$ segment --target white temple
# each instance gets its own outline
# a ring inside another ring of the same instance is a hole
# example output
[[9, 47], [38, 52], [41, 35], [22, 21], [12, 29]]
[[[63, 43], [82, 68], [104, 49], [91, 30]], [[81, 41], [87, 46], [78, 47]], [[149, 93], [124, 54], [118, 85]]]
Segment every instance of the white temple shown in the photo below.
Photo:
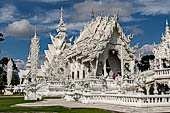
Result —
[[126, 36], [118, 21], [118, 15], [116, 14], [112, 17], [103, 17], [99, 16], [95, 18], [93, 11], [91, 15], [92, 19], [89, 24], [85, 25], [79, 36], [75, 38], [74, 45], [67, 39], [66, 28], [63, 18], [63, 8], [61, 8], [61, 13], [60, 22], [57, 29], [58, 34], [54, 36], [50, 34], [52, 44], [48, 44], [48, 50], [45, 50], [45, 55], [46, 59], [40, 70], [37, 68], [37, 64], [39, 48], [37, 34], [32, 39], [29, 57], [26, 65], [26, 69], [20, 71], [21, 80], [21, 86], [25, 87], [26, 93], [25, 97], [30, 97], [29, 94], [33, 95], [32, 93], [36, 94], [32, 99], [40, 98], [42, 96], [61, 96], [68, 101], [75, 101], [85, 103], [105, 103], [140, 107], [157, 106], [170, 106], [170, 67], [170, 32], [167, 20], [166, 25], [165, 34], [162, 35], [162, 42], [154, 46], [153, 51], [155, 57], [154, 61], [150, 61], [150, 70], [140, 72], [135, 62], [142, 60], [136, 57], [135, 55], [138, 44], [133, 47], [130, 44], [133, 35]]

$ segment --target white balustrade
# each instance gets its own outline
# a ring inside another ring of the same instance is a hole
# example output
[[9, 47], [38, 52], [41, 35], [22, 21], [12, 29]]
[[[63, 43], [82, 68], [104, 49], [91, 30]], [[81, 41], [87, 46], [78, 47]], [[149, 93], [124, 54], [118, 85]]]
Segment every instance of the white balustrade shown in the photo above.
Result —
[[160, 75], [170, 75], [170, 68], [164, 68], [166, 69], [161, 69], [155, 70], [155, 74], [159, 76]]
[[116, 104], [121, 105], [134, 106], [141, 107], [158, 106], [170, 106], [170, 95], [131, 95], [115, 94], [84, 94], [82, 95], [83, 99], [80, 101], [83, 103], [103, 103]]

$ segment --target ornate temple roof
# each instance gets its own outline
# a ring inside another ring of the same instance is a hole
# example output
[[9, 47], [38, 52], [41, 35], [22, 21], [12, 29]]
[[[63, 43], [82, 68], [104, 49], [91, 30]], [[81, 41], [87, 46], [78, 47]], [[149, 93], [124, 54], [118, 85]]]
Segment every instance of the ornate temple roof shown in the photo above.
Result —
[[[72, 47], [70, 52], [67, 57], [68, 58], [78, 55], [81, 58], [85, 57], [85, 59], [93, 59], [99, 56], [99, 54], [101, 54], [106, 47], [109, 42], [110, 44], [110, 40], [117, 40], [117, 42], [115, 42], [115, 44], [120, 45], [122, 44], [127, 52], [128, 52], [134, 57], [132, 54], [134, 54], [136, 51], [137, 46], [136, 46], [133, 48], [130, 47], [130, 44], [131, 38], [134, 36], [130, 35], [127, 38], [125, 35], [123, 32], [123, 31], [118, 22], [118, 15], [116, 14], [115, 16], [110, 18], [108, 17], [103, 17], [99, 16], [92, 20], [90, 24], [84, 26], [84, 29], [80, 32], [80, 36], [77, 38], [75, 40], [73, 47]], [[113, 38], [117, 38], [118, 39], [113, 39]]]

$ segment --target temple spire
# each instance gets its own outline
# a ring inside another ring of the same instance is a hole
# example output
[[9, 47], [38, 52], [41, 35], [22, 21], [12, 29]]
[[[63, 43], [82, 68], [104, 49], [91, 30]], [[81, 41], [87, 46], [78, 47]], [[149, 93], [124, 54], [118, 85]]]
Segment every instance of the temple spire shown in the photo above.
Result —
[[55, 37], [60, 36], [60, 38], [64, 36], [64, 37], [68, 36], [66, 34], [66, 29], [67, 31], [65, 24], [64, 25], [63, 14], [63, 6], [61, 9], [60, 21], [57, 29], [58, 35]]
[[34, 36], [36, 39], [37, 35], [37, 30], [35, 25], [35, 31]]
[[36, 28], [35, 29], [35, 34], [33, 38], [31, 40], [30, 51], [29, 55], [29, 59], [27, 60], [30, 60], [30, 67], [32, 68], [30, 68], [32, 80], [32, 82], [35, 82], [38, 69], [38, 65], [39, 53], [39, 47], [40, 49], [39, 43], [39, 39], [37, 35]]
[[167, 18], [166, 20], [166, 25], [165, 32], [167, 36], [170, 32], [168, 22]]
[[61, 7], [61, 12], [60, 19], [60, 23], [63, 22], [64, 22], [63, 19], [63, 7]]

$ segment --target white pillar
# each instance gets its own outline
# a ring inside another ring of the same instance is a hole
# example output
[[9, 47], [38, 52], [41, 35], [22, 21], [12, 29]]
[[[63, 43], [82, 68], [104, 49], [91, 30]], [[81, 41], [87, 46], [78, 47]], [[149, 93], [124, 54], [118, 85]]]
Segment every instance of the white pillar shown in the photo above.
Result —
[[73, 67], [73, 63], [71, 63], [70, 66], [71, 70], [70, 73], [71, 77], [70, 75], [69, 79], [73, 79], [72, 78]]
[[104, 60], [104, 77], [108, 76], [107, 75], [106, 66], [106, 60]]
[[154, 84], [154, 95], [158, 95], [157, 85], [155, 81]]
[[75, 74], [74, 73], [74, 78], [76, 81], [77, 77], [78, 66], [78, 62], [76, 61], [75, 63], [76, 67], [74, 72]]
[[[98, 75], [97, 74], [98, 63], [98, 59], [96, 60], [95, 69], [96, 67], [95, 71], [95, 75]], [[95, 76], [95, 77], [96, 77], [97, 76]]]
[[162, 66], [161, 59], [159, 59], [160, 69], [162, 69]]
[[123, 78], [124, 74], [124, 68], [123, 55], [123, 42], [121, 45], [121, 75]]
[[150, 85], [146, 85], [147, 95], [149, 95]]
[[80, 79], [83, 79], [83, 63], [81, 63], [81, 68], [80, 75]]
[[163, 84], [161, 87], [161, 95], [165, 95], [165, 86]]

